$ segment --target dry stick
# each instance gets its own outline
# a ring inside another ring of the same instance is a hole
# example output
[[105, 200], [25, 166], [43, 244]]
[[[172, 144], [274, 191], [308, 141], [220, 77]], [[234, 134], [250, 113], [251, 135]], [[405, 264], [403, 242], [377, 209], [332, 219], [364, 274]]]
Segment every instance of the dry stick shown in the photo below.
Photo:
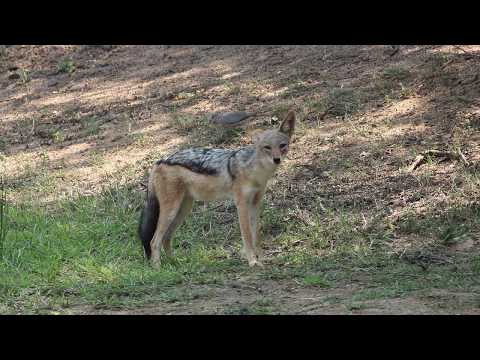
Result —
[[389, 54], [390, 56], [391, 57], [398, 53], [400, 49], [400, 46], [399, 46], [395, 48], [394, 48], [392, 52], [392, 53]]
[[418, 155], [412, 164], [407, 170], [409, 173], [414, 171], [420, 164], [425, 158], [425, 156], [423, 155]]
[[457, 49], [463, 51], [461, 52], [466, 53], [469, 51], [467, 51], [461, 47], [457, 45], [453, 45], [453, 47]]
[[469, 162], [459, 148], [456, 152], [452, 151], [429, 150], [426, 151], [416, 157], [414, 161], [407, 170], [407, 172], [412, 172], [424, 162], [427, 156], [444, 157], [448, 159], [455, 160], [461, 160], [464, 164], [468, 166]]

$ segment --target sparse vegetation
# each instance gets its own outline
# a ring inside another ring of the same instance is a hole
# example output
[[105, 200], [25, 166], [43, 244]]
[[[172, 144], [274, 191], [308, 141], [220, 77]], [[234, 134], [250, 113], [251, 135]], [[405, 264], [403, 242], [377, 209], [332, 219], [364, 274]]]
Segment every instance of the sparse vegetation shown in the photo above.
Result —
[[65, 141], [66, 136], [65, 135], [62, 130], [56, 130], [51, 133], [51, 137], [54, 143], [58, 143], [57, 144], [62, 142]]
[[411, 74], [409, 70], [402, 67], [391, 67], [386, 69], [385, 69], [382, 74], [385, 79], [397, 81], [401, 81], [405, 80], [411, 76]]
[[70, 59], [63, 59], [58, 63], [57, 68], [58, 72], [63, 73], [72, 74], [76, 69], [75, 63]]
[[20, 69], [19, 71], [18, 69], [19, 80], [21, 84], [25, 84], [29, 82], [30, 82], [31, 79], [29, 73], [31, 72], [27, 69]]
[[7, 203], [6, 192], [3, 175], [0, 178], [0, 259], [4, 260], [3, 259], [4, 251], [4, 246], [8, 227], [7, 216], [7, 209], [8, 211]]

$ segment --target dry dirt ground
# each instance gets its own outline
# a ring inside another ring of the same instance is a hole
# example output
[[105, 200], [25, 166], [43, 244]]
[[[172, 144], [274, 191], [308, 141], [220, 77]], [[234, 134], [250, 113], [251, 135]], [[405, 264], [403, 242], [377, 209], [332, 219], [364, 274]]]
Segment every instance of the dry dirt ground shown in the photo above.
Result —
[[[362, 232], [391, 229], [388, 250], [391, 254], [413, 258], [421, 249], [437, 249], [441, 239], [444, 256], [478, 251], [478, 229], [469, 218], [461, 220], [471, 225], [467, 237], [455, 236], [456, 228], [434, 233], [451, 209], [466, 211], [478, 205], [477, 163], [479, 159], [480, 129], [480, 46], [401, 46], [396, 54], [387, 46], [15, 46], [7, 48], [0, 61], [0, 151], [2, 169], [16, 201], [50, 203], [79, 194], [95, 194], [105, 185], [134, 178], [137, 185], [131, 191], [145, 191], [145, 173], [154, 159], [177, 148], [190, 145], [231, 147], [248, 144], [251, 130], [274, 126], [289, 107], [296, 108], [299, 120], [298, 131], [288, 159], [272, 183], [267, 198], [272, 207], [287, 209], [285, 221], [292, 219], [308, 225], [319, 209], [344, 209], [346, 215], [355, 216], [355, 229]], [[304, 287], [292, 279], [264, 280], [253, 278], [232, 280], [221, 285], [194, 285], [182, 301], [168, 301], [136, 309], [106, 309], [80, 305], [69, 308], [68, 313], [200, 314], [225, 312], [226, 307], [239, 314], [257, 304], [264, 309], [270, 306], [282, 313], [305, 314], [378, 314], [479, 313], [478, 294], [441, 290], [398, 298], [374, 299], [359, 304], [331, 300], [349, 298], [359, 285], [353, 283], [334, 288]], [[208, 124], [207, 117], [215, 111], [270, 111], [255, 119], [236, 132], [220, 130]], [[468, 164], [452, 158], [429, 158], [411, 173], [406, 170], [420, 152], [435, 149], [465, 154]], [[46, 167], [55, 186], [30, 191], [44, 178], [36, 176], [38, 169]], [[341, 240], [333, 238], [323, 246], [311, 248], [320, 255]], [[413, 218], [420, 220], [417, 226], [408, 221]], [[269, 248], [271, 255], [283, 249]]]

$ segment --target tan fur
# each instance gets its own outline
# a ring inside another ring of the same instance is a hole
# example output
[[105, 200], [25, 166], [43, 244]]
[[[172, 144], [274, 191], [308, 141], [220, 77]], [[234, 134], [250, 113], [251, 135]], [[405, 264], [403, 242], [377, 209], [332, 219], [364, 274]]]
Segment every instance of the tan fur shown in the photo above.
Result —
[[[158, 164], [152, 169], [149, 181], [149, 190], [156, 194], [159, 202], [160, 213], [156, 229], [151, 244], [152, 255], [151, 260], [154, 265], [159, 265], [161, 247], [167, 255], [171, 253], [171, 237], [176, 228], [190, 212], [194, 200], [204, 201], [233, 199], [237, 207], [243, 244], [242, 254], [246, 257], [250, 266], [263, 266], [260, 259], [262, 255], [259, 240], [259, 232], [258, 220], [261, 203], [268, 181], [273, 175], [278, 166], [272, 159], [279, 159], [286, 155], [289, 147], [284, 145], [292, 137], [295, 121], [294, 112], [289, 113], [279, 129], [266, 131], [256, 137], [256, 149], [254, 161], [251, 166], [240, 168], [234, 178], [223, 173], [217, 176], [200, 174], [178, 165]], [[280, 145], [285, 146], [281, 150]]]

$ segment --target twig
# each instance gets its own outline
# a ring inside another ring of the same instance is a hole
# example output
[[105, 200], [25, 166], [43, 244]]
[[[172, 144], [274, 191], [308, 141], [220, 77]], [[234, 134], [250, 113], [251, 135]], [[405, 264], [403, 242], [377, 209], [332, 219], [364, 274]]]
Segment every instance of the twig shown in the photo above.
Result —
[[453, 47], [463, 52], [464, 53], [468, 53], [468, 51], [467, 51], [461, 47], [457, 45], [453, 45]]
[[11, 101], [17, 99], [14, 97], [12, 98], [11, 98], [0, 100], [0, 102], [6, 102]]
[[437, 157], [444, 158], [452, 160], [459, 160], [463, 162], [468, 167], [469, 163], [464, 154], [463, 154], [459, 148], [456, 152], [454, 151], [428, 150], [417, 156], [412, 164], [407, 168], [407, 172], [411, 172], [413, 171], [422, 164], [423, 164], [427, 156]]
[[469, 164], [469, 163], [465, 156], [462, 152], [461, 149], [458, 149], [458, 154], [460, 157], [460, 158], [464, 163], [464, 164], [468, 166]]
[[424, 161], [425, 157], [424, 155], [418, 155], [414, 161], [407, 170], [407, 172], [412, 172]]
[[453, 58], [449, 60], [445, 63], [445, 64], [441, 66], [441, 70], [443, 70], [452, 63], [453, 63], [454, 59]]
[[398, 53], [400, 49], [400, 46], [391, 46], [393, 47], [393, 51], [389, 54], [390, 56], [391, 57]]

